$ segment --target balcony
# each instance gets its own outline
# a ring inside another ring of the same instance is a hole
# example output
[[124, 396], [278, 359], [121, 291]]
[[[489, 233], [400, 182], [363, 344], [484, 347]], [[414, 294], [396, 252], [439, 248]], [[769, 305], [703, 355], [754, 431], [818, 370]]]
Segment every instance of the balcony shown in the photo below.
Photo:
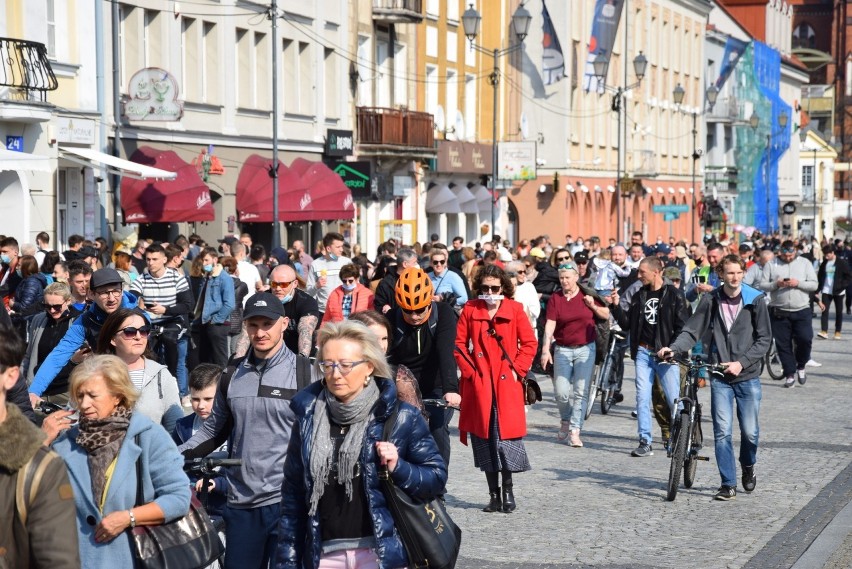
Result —
[[377, 156], [395, 156], [416, 158], [420, 157], [429, 158], [436, 156], [437, 152], [434, 143], [434, 123], [432, 114], [399, 109], [368, 107], [358, 107], [356, 111], [359, 153]]
[[373, 8], [372, 12], [374, 22], [390, 24], [399, 24], [410, 23], [417, 24], [422, 22], [424, 18], [422, 7], [422, 0], [372, 0], [372, 4]]
[[716, 104], [708, 112], [708, 122], [732, 122], [738, 119], [739, 115], [739, 105], [738, 100], [734, 97], [730, 97], [717, 100]]
[[29, 41], [7, 38], [0, 38], [0, 120], [21, 123], [37, 123], [49, 121], [52, 117], [53, 106], [47, 103], [47, 91], [58, 89], [58, 83], [50, 64], [44, 44]]
[[655, 177], [658, 175], [657, 164], [657, 155], [655, 151], [651, 150], [634, 150], [632, 154], [632, 167], [628, 163], [628, 171], [635, 177]]

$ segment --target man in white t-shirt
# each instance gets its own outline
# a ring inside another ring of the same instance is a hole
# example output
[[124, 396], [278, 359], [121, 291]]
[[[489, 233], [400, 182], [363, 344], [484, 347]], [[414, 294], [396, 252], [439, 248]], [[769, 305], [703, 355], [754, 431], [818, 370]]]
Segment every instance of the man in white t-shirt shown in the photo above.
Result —
[[339, 270], [343, 266], [352, 262], [349, 258], [342, 256], [344, 241], [344, 237], [339, 233], [330, 232], [323, 237], [323, 257], [313, 260], [308, 274], [306, 292], [317, 300], [320, 316], [319, 321], [321, 322], [330, 292], [342, 284], [339, 275]]
[[235, 242], [230, 245], [231, 255], [237, 260], [238, 270], [238, 278], [248, 286], [248, 292], [243, 300], [243, 306], [245, 306], [246, 302], [255, 292], [263, 290], [264, 285], [257, 267], [251, 263], [246, 261], [246, 248], [243, 243]]

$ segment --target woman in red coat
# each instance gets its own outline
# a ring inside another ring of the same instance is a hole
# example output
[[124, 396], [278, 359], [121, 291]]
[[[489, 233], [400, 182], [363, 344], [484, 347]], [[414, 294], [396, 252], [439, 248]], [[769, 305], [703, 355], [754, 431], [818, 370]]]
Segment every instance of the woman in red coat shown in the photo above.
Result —
[[[484, 512], [502, 511], [508, 513], [516, 508], [513, 492], [512, 473], [530, 470], [530, 466], [522, 439], [526, 434], [526, 422], [524, 392], [520, 379], [527, 374], [536, 352], [537, 340], [522, 305], [512, 299], [514, 288], [509, 277], [497, 265], [486, 265], [475, 277], [472, 288], [479, 296], [465, 304], [458, 323], [455, 354], [461, 374], [459, 390], [463, 402], [459, 422], [462, 443], [467, 444], [467, 434], [471, 436], [475, 465], [485, 472], [489, 487], [490, 501]], [[502, 476], [502, 495], [498, 480], [498, 471]]]

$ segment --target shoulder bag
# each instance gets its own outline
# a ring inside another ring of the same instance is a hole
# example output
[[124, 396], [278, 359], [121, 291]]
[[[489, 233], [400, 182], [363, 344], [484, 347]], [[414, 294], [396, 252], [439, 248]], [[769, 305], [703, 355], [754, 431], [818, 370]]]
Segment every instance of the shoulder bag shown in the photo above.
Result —
[[[193, 491], [188, 515], [171, 522], [150, 526], [137, 526], [128, 530], [136, 567], [147, 569], [200, 569], [207, 566], [224, 555], [224, 547], [209, 517]], [[142, 492], [142, 470], [141, 457], [136, 460], [137, 488], [135, 505], [139, 506], [145, 503]], [[139, 445], [139, 434], [134, 438]]]
[[[379, 482], [398, 534], [406, 551], [410, 568], [454, 569], [459, 552], [461, 541], [461, 530], [450, 517], [441, 498], [435, 498], [428, 502], [422, 502], [414, 499], [394, 484], [386, 465], [379, 465]], [[397, 407], [385, 423], [383, 440], [388, 441], [398, 413], [399, 402]]]

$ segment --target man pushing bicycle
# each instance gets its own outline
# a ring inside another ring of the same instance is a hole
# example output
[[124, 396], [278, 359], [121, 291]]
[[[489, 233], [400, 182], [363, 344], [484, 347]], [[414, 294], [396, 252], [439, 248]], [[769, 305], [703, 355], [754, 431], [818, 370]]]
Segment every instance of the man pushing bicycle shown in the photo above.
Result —
[[718, 500], [733, 500], [736, 496], [736, 470], [732, 443], [733, 405], [736, 400], [741, 437], [739, 461], [742, 467], [742, 486], [748, 493], [755, 489], [757, 479], [755, 472], [759, 434], [758, 416], [761, 397], [760, 373], [762, 360], [771, 344], [771, 328], [766, 295], [742, 282], [746, 264], [737, 255], [726, 255], [715, 269], [723, 284], [702, 297], [696, 309], [670, 347], [661, 349], [657, 355], [666, 360], [676, 353], [688, 352], [699, 340], [708, 348], [711, 360], [726, 367], [724, 378], [711, 377], [711, 412], [713, 423], [716, 459], [723, 484], [714, 496]]

